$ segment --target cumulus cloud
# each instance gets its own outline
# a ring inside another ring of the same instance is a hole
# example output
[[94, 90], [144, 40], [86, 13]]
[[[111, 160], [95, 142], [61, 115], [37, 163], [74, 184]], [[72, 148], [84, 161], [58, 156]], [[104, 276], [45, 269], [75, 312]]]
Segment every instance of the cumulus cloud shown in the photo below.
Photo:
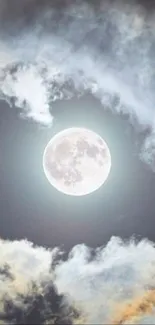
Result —
[[1, 252], [0, 265], [0, 281], [1, 285], [0, 298], [0, 320], [8, 320], [12, 323], [37, 322], [42, 323], [56, 323], [63, 324], [67, 323], [104, 324], [137, 324], [155, 322], [155, 294], [154, 290], [155, 284], [155, 245], [147, 240], [137, 242], [133, 239], [127, 242], [125, 242], [119, 238], [113, 237], [106, 246], [92, 249], [83, 244], [75, 246], [69, 253], [67, 259], [61, 257], [63, 253], [58, 248], [52, 249], [48, 249], [41, 247], [36, 247], [31, 243], [25, 240], [12, 242], [3, 240], [0, 241]]
[[43, 323], [50, 324], [54, 322], [61, 324], [65, 323], [70, 324], [73, 313], [75, 316], [74, 307], [70, 306], [69, 302], [65, 302], [65, 297], [57, 292], [54, 282], [55, 275], [52, 269], [52, 263], [54, 263], [55, 257], [60, 255], [58, 249], [46, 249], [42, 247], [33, 246], [33, 244], [25, 240], [17, 241], [7, 241], [0, 240], [1, 257], [0, 266], [0, 320], [3, 322], [16, 324], [37, 323], [41, 324]]
[[102, 102], [103, 106], [118, 113], [122, 112], [128, 115], [131, 122], [137, 119], [139, 125], [142, 129], [149, 128], [149, 140], [144, 144], [143, 159], [150, 163], [154, 160], [154, 132], [155, 126], [154, 107], [155, 101], [154, 88], [155, 84], [154, 71], [154, 46], [155, 42], [154, 23], [154, 13], [148, 13], [144, 7], [130, 1], [130, 3], [118, 1], [97, 1], [94, 7], [91, 2], [74, 1], [74, 5], [71, 1], [47, 1], [43, 3], [32, 0], [20, 2], [16, 0], [12, 2], [0, 0], [1, 27], [0, 38], [1, 51], [0, 58], [0, 80], [1, 98], [8, 100], [12, 104], [12, 98], [21, 111], [21, 115], [50, 126], [52, 122], [52, 102], [58, 99], [69, 98], [75, 95], [84, 93], [87, 89]]

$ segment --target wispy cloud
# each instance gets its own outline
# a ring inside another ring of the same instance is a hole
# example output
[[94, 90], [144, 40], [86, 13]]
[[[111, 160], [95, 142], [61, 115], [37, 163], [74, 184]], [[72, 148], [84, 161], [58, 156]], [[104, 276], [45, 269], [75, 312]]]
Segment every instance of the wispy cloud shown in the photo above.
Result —
[[[13, 97], [17, 106], [21, 108], [22, 116], [26, 116], [38, 122], [48, 125], [52, 124], [52, 102], [57, 99], [70, 98], [77, 92], [84, 93], [86, 89], [92, 92], [94, 96], [98, 97], [103, 105], [116, 112], [129, 114], [129, 121], [136, 119], [141, 129], [150, 128], [150, 136], [144, 147], [143, 158], [150, 163], [154, 154], [154, 131], [155, 127], [154, 106], [155, 101], [154, 88], [155, 83], [154, 72], [154, 45], [155, 41], [154, 24], [154, 13], [149, 17], [143, 7], [132, 4], [122, 4], [119, 0], [113, 3], [104, 2], [104, 6], [100, 1], [100, 11], [95, 11], [91, 5], [78, 3], [67, 5], [63, 12], [51, 7], [47, 11], [48, 3], [42, 11], [37, 10], [33, 17], [30, 27], [26, 27], [24, 12], [28, 13], [31, 19], [30, 13], [33, 7], [33, 1], [19, 3], [19, 10], [13, 9], [9, 12], [9, 2], [6, 7], [1, 0], [1, 15], [7, 17], [6, 22], [2, 24], [0, 41], [1, 45], [0, 64], [0, 85], [2, 96], [8, 98]], [[113, 100], [117, 96], [117, 100]]]

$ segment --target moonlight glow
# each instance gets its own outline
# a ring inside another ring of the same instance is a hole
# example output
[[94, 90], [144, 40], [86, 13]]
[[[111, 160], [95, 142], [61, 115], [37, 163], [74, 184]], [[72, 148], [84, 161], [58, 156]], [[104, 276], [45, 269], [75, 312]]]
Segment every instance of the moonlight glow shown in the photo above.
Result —
[[58, 133], [50, 140], [45, 149], [43, 157], [43, 166], [45, 174], [50, 183], [58, 190], [69, 195], [80, 196], [88, 194], [98, 189], [106, 180], [109, 174], [111, 166], [111, 158], [109, 148], [103, 139], [96, 133], [90, 130], [82, 128], [69, 128]]

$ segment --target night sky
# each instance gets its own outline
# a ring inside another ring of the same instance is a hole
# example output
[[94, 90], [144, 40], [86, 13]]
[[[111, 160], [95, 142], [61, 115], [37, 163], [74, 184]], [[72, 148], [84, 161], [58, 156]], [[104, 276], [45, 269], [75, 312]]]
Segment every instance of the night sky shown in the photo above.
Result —
[[[15, 108], [10, 109], [6, 103], [1, 102], [1, 123], [0, 127], [1, 151], [1, 216], [0, 221], [1, 237], [8, 239], [16, 239], [27, 238], [39, 245], [51, 246], [64, 245], [67, 249], [79, 243], [85, 243], [92, 247], [100, 246], [108, 241], [112, 235], [127, 238], [131, 236], [145, 237], [155, 241], [154, 227], [154, 214], [155, 204], [154, 200], [155, 182], [155, 177], [151, 170], [139, 159], [139, 146], [141, 139], [141, 135], [137, 135], [129, 124], [127, 118], [115, 115], [103, 110], [102, 105], [89, 94], [79, 99], [75, 98], [69, 101], [56, 102], [53, 107], [54, 122], [52, 128], [45, 128], [29, 121], [20, 119]], [[107, 141], [112, 157], [112, 167], [110, 175], [106, 183], [96, 192], [84, 197], [70, 197], [59, 192], [49, 184], [44, 174], [42, 166], [42, 155], [47, 142], [59, 131], [72, 126], [86, 127], [97, 132]]]
[[[155, 42], [154, 21], [155, 9], [153, 2], [137, 1], [74, 1], [36, 1], [0, 0], [0, 7], [0, 208], [0, 284], [2, 288], [0, 314], [0, 321], [13, 324], [35, 323], [50, 324], [51, 320], [58, 324], [73, 323], [77, 317], [79, 322], [107, 324], [126, 324], [133, 319], [134, 324], [155, 324], [155, 245], [155, 194], [154, 154], [155, 150], [155, 120], [154, 116], [155, 94], [155, 65], [154, 60]], [[68, 196], [58, 191], [50, 185], [45, 176], [42, 165], [43, 153], [48, 141], [58, 132], [69, 127], [84, 127], [96, 132], [106, 141], [110, 150], [112, 162], [111, 172], [105, 184], [98, 190], [86, 196], [80, 197]], [[53, 256], [55, 246], [66, 253], [62, 258], [60, 250]], [[147, 302], [140, 314], [138, 309], [147, 301]], [[23, 306], [27, 309], [24, 315]], [[66, 307], [62, 308], [62, 300]], [[66, 295], [71, 297], [66, 301]], [[117, 306], [120, 312], [116, 313]]]

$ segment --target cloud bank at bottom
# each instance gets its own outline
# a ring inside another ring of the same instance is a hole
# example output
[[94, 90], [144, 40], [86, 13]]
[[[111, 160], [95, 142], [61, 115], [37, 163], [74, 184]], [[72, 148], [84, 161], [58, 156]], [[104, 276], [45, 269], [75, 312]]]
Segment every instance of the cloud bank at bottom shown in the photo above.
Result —
[[30, 242], [26, 240], [16, 241], [0, 240], [0, 319], [2, 323], [20, 324], [24, 323], [57, 324], [77, 324], [81, 323], [100, 324], [144, 324], [155, 323], [155, 244], [145, 239], [138, 242], [133, 238], [129, 241], [124, 241], [120, 238], [112, 237], [106, 246], [92, 249], [83, 244], [75, 246], [65, 259], [63, 252], [59, 248], [49, 249], [43, 247], [35, 246]]

